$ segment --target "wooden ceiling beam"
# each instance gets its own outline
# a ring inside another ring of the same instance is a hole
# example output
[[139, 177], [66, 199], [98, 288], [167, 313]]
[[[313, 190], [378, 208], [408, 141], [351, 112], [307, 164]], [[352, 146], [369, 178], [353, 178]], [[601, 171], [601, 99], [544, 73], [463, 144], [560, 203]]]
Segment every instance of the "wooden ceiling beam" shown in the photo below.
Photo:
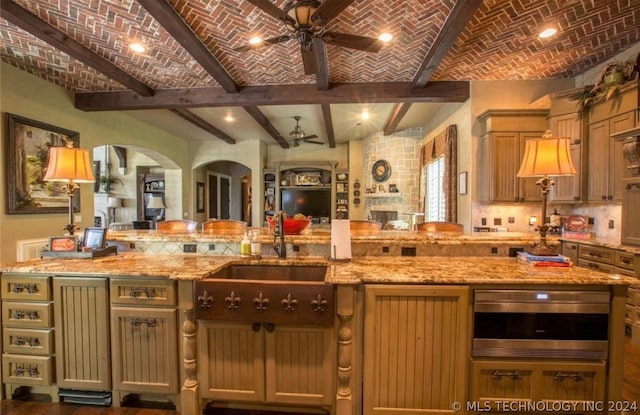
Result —
[[225, 69], [213, 55], [209, 49], [205, 46], [168, 2], [155, 0], [137, 0], [162, 26], [216, 81], [226, 92], [231, 93], [237, 92], [238, 86]]
[[[413, 86], [418, 87], [424, 87], [428, 82], [439, 65], [473, 16], [475, 12], [482, 3], [482, 0], [471, 0], [467, 1], [459, 1], [455, 3], [450, 12], [432, 46], [423, 60], [413, 80]], [[383, 129], [385, 135], [390, 135], [396, 131], [397, 127], [410, 108], [412, 103], [400, 103], [395, 105], [387, 122]]]
[[130, 75], [99, 55], [49, 24], [12, 1], [2, 0], [0, 4], [0, 13], [1, 17], [12, 23], [72, 57], [132, 90], [142, 96], [153, 96], [154, 90]]
[[280, 134], [267, 118], [257, 107], [251, 106], [243, 107], [248, 114], [252, 116], [265, 131], [283, 148], [290, 148], [289, 144]]
[[329, 90], [320, 92], [314, 84], [248, 86], [241, 88], [238, 93], [230, 94], [218, 87], [157, 90], [153, 97], [144, 97], [131, 91], [113, 92], [75, 92], [74, 104], [77, 109], [88, 111], [98, 111], [208, 107], [278, 105], [294, 105], [356, 103], [393, 103], [406, 102], [410, 103], [425, 102], [447, 103], [464, 102], [469, 98], [469, 81], [438, 81], [429, 83], [423, 88], [415, 88], [408, 82], [356, 83], [332, 84]]
[[229, 144], [235, 144], [236, 140], [214, 126], [208, 123], [204, 120], [192, 112], [185, 109], [170, 109], [170, 111], [184, 119], [206, 131]]
[[325, 127], [329, 143], [329, 148], [335, 148], [336, 143], [335, 142], [335, 135], [333, 127], [331, 110], [330, 108], [330, 104], [321, 104], [321, 106]]

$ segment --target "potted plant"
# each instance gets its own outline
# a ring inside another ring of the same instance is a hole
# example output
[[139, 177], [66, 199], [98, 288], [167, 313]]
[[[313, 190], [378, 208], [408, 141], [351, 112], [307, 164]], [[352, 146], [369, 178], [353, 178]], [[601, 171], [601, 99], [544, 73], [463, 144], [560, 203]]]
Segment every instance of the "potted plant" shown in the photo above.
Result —
[[122, 183], [120, 179], [116, 177], [109, 175], [104, 175], [100, 177], [100, 183], [104, 192], [109, 193], [110, 193], [111, 189], [114, 184], [120, 184]]
[[639, 69], [635, 62], [630, 61], [622, 62], [617, 61], [606, 64], [596, 82], [592, 87], [585, 87], [580, 89], [569, 97], [570, 99], [578, 101], [581, 109], [587, 108], [591, 105], [608, 100], [613, 97], [618, 90], [625, 84], [637, 78]]

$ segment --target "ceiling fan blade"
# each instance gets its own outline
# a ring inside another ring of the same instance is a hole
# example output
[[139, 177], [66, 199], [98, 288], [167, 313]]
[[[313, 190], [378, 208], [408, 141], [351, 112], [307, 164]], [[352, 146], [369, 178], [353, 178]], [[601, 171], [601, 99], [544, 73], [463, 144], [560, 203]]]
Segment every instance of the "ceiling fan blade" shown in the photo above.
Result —
[[324, 143], [323, 142], [313, 141], [305, 140], [305, 143], [309, 143], [313, 144], [324, 145]]
[[238, 52], [242, 52], [259, 49], [265, 47], [275, 44], [279, 43], [284, 42], [291, 39], [290, 35], [283, 35], [275, 37], [266, 39], [261, 42], [256, 44], [250, 44], [232, 49]]
[[318, 138], [318, 136], [314, 134], [312, 135], [308, 135], [301, 138], [300, 139], [300, 140], [305, 141], [306, 141], [310, 140], [314, 138]]
[[317, 67], [315, 51], [311, 49], [306, 50], [303, 48], [301, 48], [301, 52], [305, 75], [312, 75], [316, 73]]
[[326, 43], [349, 48], [372, 52], [379, 52], [384, 43], [379, 39], [356, 35], [328, 31], [323, 35], [323, 39]]
[[355, 0], [325, 0], [318, 8], [312, 16], [312, 20], [319, 18], [323, 19], [325, 23], [332, 19], [340, 13]]
[[278, 20], [283, 21], [287, 21], [292, 20], [284, 11], [277, 7], [269, 0], [246, 0], [266, 13]]

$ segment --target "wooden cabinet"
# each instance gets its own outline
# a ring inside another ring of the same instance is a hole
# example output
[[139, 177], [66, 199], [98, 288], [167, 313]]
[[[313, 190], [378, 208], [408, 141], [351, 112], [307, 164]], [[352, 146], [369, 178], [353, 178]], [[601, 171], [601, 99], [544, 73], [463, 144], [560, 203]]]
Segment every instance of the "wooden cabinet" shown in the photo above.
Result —
[[201, 320], [199, 324], [199, 342], [198, 349], [200, 365], [201, 396], [212, 400], [251, 403], [294, 404], [298, 405], [330, 407], [334, 399], [336, 342], [333, 327], [296, 326], [252, 323], [254, 324]]
[[547, 110], [489, 110], [481, 115], [479, 119], [482, 125], [482, 133], [479, 144], [479, 159], [481, 195], [482, 201], [503, 203], [514, 202], [541, 202], [541, 194], [540, 187], [536, 185], [536, 178], [518, 178], [517, 173], [523, 158], [526, 139], [541, 138], [547, 128]]
[[161, 394], [177, 402], [177, 396], [170, 396], [178, 393], [178, 370], [177, 327], [175, 282], [167, 279], [149, 279], [113, 278], [110, 283], [111, 301], [111, 335], [114, 405], [118, 406], [126, 393], [144, 393]]
[[[605, 396], [605, 378], [606, 364], [602, 362], [589, 362], [534, 360], [515, 360], [473, 359], [471, 365], [471, 374], [470, 401], [478, 403], [480, 408], [485, 408], [486, 404], [495, 409], [498, 403], [504, 406], [506, 402], [512, 401], [519, 402], [527, 401], [536, 402], [547, 401], [594, 402], [603, 401]], [[579, 405], [576, 410], [582, 410], [583, 406]]]
[[60, 388], [99, 391], [107, 391], [111, 389], [111, 368], [109, 342], [109, 320], [107, 278], [87, 277], [53, 277], [53, 291], [55, 322], [56, 367], [56, 382]]
[[640, 202], [640, 177], [636, 178], [623, 180], [623, 184], [624, 188], [623, 193], [622, 213], [621, 222], [621, 242], [625, 244], [640, 245], [640, 216], [639, 212]]
[[573, 264], [578, 264], [578, 243], [566, 240], [561, 242], [562, 255], [568, 257]]
[[276, 205], [276, 177], [275, 170], [265, 169], [263, 173], [264, 185], [263, 212], [263, 226], [268, 226], [268, 223], [266, 221], [268, 216], [273, 216], [278, 208]]
[[[550, 131], [554, 137], [567, 137], [571, 138], [571, 143], [570, 150], [573, 163], [576, 170], [576, 176], [562, 176], [554, 177], [555, 184], [551, 189], [549, 197], [551, 202], [562, 202], [569, 203], [581, 201], [586, 198], [585, 186], [586, 182], [586, 170], [582, 165], [584, 160], [583, 153], [587, 146], [582, 144], [587, 131], [586, 122], [587, 118], [586, 114], [573, 112], [566, 114], [549, 117]], [[573, 101], [571, 106], [576, 106]]]
[[586, 245], [579, 245], [578, 250], [578, 266], [587, 267], [598, 271], [607, 272], [615, 272], [615, 265], [614, 261], [615, 255], [615, 250], [605, 247]]
[[611, 134], [628, 129], [634, 126], [635, 112], [628, 112], [611, 118], [593, 123], [589, 125], [589, 150], [588, 163], [589, 167], [588, 196], [588, 201], [620, 201], [622, 197], [622, 181], [624, 164], [623, 157], [622, 142], [611, 138]]
[[363, 378], [364, 385], [363, 414], [415, 414], [452, 412], [451, 402], [467, 402], [469, 340], [471, 335], [469, 328], [469, 287], [368, 285], [365, 290], [364, 353]]
[[58, 402], [57, 390], [54, 386], [54, 373], [53, 310], [51, 286], [51, 276], [26, 276], [14, 274], [2, 274], [2, 281], [2, 381], [7, 387], [7, 397], [11, 397], [16, 389], [21, 386], [38, 387], [45, 387], [54, 402]]
[[335, 179], [335, 198], [336, 202], [335, 217], [337, 219], [349, 219], [349, 189], [348, 172], [345, 170], [336, 170]]

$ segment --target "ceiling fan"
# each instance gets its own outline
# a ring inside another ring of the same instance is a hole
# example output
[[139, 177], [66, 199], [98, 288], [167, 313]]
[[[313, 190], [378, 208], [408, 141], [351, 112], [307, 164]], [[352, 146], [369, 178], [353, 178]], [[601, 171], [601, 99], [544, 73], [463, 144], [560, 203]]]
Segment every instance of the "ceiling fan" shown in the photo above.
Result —
[[300, 127], [299, 122], [302, 116], [295, 116], [293, 117], [296, 121], [296, 125], [293, 130], [289, 134], [289, 139], [293, 146], [296, 147], [302, 142], [323, 145], [324, 143], [317, 141], [311, 141], [315, 138], [318, 138], [318, 136], [314, 134], [310, 135], [306, 135], [305, 131]]
[[337, 32], [327, 31], [325, 27], [327, 23], [351, 4], [355, 0], [325, 0], [321, 3], [317, 0], [292, 0], [287, 2], [282, 10], [277, 7], [270, 0], [246, 0], [281, 22], [287, 27], [289, 34], [279, 36], [263, 40], [256, 44], [248, 45], [234, 49], [236, 51], [246, 51], [287, 41], [291, 39], [296, 39], [300, 45], [305, 75], [316, 74], [316, 57], [313, 47], [313, 39], [321, 39], [324, 43], [371, 52], [378, 52], [385, 42], [375, 38]]

